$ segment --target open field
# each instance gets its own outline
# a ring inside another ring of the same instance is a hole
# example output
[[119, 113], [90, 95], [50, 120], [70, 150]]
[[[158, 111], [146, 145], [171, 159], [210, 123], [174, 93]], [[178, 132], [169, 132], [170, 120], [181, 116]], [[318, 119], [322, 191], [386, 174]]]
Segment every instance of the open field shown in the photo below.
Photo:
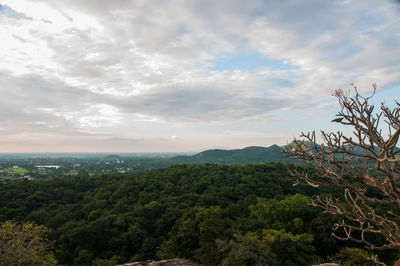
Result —
[[0, 170], [0, 174], [2, 173], [11, 174], [15, 174], [24, 175], [28, 173], [28, 170], [23, 168], [15, 168], [17, 169], [11, 168], [7, 168], [9, 169], [4, 169]]

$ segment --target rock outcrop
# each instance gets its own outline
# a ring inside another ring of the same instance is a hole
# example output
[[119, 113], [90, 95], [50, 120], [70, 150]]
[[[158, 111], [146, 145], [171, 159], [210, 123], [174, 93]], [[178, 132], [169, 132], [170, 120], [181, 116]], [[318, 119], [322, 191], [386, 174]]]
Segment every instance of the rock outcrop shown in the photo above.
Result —
[[201, 266], [200, 264], [193, 262], [189, 260], [183, 259], [170, 259], [166, 260], [156, 261], [134, 262], [120, 265], [117, 266]]

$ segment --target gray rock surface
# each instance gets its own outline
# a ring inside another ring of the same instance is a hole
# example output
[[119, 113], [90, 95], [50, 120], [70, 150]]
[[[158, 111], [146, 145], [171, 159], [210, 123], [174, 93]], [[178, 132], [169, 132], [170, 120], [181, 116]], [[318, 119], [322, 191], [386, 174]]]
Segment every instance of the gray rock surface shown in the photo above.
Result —
[[155, 261], [135, 262], [119, 265], [120, 266], [201, 266], [201, 265], [191, 261], [184, 259], [169, 259], [167, 260]]

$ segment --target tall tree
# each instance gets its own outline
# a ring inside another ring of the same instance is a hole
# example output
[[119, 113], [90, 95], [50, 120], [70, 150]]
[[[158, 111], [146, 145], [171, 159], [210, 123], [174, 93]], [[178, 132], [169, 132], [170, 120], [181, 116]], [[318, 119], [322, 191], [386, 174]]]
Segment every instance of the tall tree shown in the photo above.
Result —
[[7, 221], [0, 224], [0, 265], [56, 265], [56, 261], [50, 249], [51, 249], [52, 243], [47, 239], [46, 235], [48, 231], [44, 226], [40, 226], [30, 223], [17, 224], [16, 222], [11, 221]]
[[332, 121], [353, 129], [353, 135], [347, 136], [341, 131], [333, 132], [321, 131], [322, 144], [318, 144], [315, 131], [300, 134], [300, 139], [296, 139], [284, 149], [286, 156], [302, 160], [315, 170], [289, 171], [297, 180], [297, 184], [306, 184], [314, 187], [329, 186], [340, 188], [344, 190], [344, 196], [341, 200], [333, 197], [319, 197], [312, 203], [328, 212], [343, 217], [342, 221], [336, 225], [334, 236], [342, 240], [351, 240], [363, 244], [371, 250], [400, 249], [400, 161], [398, 143], [400, 132], [400, 104], [397, 100], [391, 108], [383, 102], [378, 110], [371, 100], [376, 90], [376, 84], [373, 84], [373, 95], [365, 98], [359, 94], [355, 85], [351, 83], [352, 89], [348, 91], [336, 90], [333, 95], [338, 99], [340, 110]]

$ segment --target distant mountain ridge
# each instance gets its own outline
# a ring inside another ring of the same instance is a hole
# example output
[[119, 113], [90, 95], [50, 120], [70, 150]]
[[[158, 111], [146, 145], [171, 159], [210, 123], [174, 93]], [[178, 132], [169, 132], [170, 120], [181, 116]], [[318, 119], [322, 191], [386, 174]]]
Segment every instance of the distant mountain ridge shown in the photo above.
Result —
[[219, 149], [215, 149], [207, 150], [191, 156], [177, 156], [170, 159], [175, 164], [198, 164], [207, 163], [230, 164], [241, 164], [254, 163], [277, 162], [281, 162], [294, 161], [289, 158], [284, 158], [282, 155], [282, 147], [275, 145], [267, 147], [255, 146], [251, 146], [240, 149], [229, 150]]

